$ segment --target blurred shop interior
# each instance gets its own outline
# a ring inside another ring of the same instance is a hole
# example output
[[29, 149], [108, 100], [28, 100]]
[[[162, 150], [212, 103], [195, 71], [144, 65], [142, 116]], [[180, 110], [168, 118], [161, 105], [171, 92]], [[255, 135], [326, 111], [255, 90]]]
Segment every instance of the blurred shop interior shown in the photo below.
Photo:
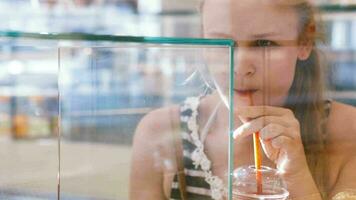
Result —
[[[160, 74], [149, 68], [128, 71], [125, 67], [117, 64], [117, 60], [126, 59], [125, 55], [118, 57], [108, 49], [96, 50], [97, 67], [93, 83], [90, 49], [78, 52], [71, 51], [72, 59], [64, 73], [63, 77], [59, 79], [58, 56], [57, 45], [70, 46], [72, 41], [40, 40], [42, 39], [24, 40], [20, 38], [0, 37], [0, 151], [2, 167], [0, 167], [0, 199], [56, 199], [58, 184], [57, 176], [59, 159], [62, 163], [63, 179], [62, 199], [127, 199], [127, 189], [130, 148], [135, 128], [142, 116], [152, 108], [164, 105], [168, 102], [180, 102], [184, 96], [164, 94], [162, 83], [175, 85], [171, 82], [163, 82], [167, 74], [175, 80], [182, 80], [186, 76], [177, 69], [173, 71], [167, 70]], [[201, 33], [200, 19], [198, 11], [199, 0], [1, 0], [0, 5], [0, 32], [61, 33], [80, 33], [110, 35], [148, 36], [161, 37], [200, 37]], [[318, 0], [317, 4], [324, 22], [326, 41], [320, 45], [326, 65], [327, 95], [331, 98], [356, 106], [356, 0]], [[124, 108], [142, 108], [139, 113], [130, 114], [114, 112]], [[138, 54], [137, 63], [144, 57], [147, 62], [154, 62], [159, 55], [152, 53], [149, 57]], [[69, 109], [72, 115], [60, 117], [60, 109]], [[59, 81], [63, 90], [63, 101], [59, 101]], [[58, 148], [59, 130], [61, 131], [61, 149]], [[126, 75], [112, 75], [113, 70], [119, 74], [121, 69]], [[177, 59], [166, 62], [175, 62], [177, 66], [181, 60]], [[133, 85], [124, 90], [122, 85]], [[59, 150], [64, 157], [58, 158]], [[95, 108], [95, 117], [91, 111]]]

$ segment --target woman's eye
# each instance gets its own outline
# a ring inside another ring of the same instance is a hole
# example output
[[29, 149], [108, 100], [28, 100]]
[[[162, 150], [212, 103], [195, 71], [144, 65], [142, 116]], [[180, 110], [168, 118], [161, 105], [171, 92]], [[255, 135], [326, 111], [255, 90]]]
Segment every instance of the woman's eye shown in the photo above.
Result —
[[255, 45], [258, 47], [265, 47], [276, 46], [276, 43], [272, 41], [268, 40], [257, 40]]

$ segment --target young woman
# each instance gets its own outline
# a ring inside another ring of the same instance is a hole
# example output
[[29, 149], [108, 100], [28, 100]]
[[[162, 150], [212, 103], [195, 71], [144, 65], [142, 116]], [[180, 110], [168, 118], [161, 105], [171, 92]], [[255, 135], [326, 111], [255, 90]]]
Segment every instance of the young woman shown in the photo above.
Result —
[[[203, 33], [205, 38], [229, 38], [236, 41], [234, 99], [235, 109], [235, 145], [234, 154], [239, 156], [234, 159], [235, 167], [253, 164], [253, 146], [251, 137], [252, 133], [259, 131], [264, 152], [263, 165], [278, 169], [281, 173], [292, 199], [323, 199], [340, 198], [351, 199], [351, 189], [356, 190], [356, 155], [356, 108], [323, 98], [322, 91], [321, 69], [315, 44], [317, 33], [313, 9], [308, 2], [301, 0], [286, 0], [282, 1], [264, 0], [205, 0], [202, 5], [202, 13]], [[172, 147], [172, 127], [181, 126], [188, 199], [225, 199], [226, 195], [223, 188], [226, 181], [228, 159], [227, 110], [226, 106], [216, 106], [220, 100], [218, 92], [214, 91], [210, 95], [200, 98], [189, 98], [184, 105], [156, 110], [144, 117], [137, 129], [134, 140], [131, 180], [131, 199], [179, 199], [180, 190], [177, 186], [177, 169], [175, 161], [175, 153]], [[207, 131], [203, 129], [209, 120], [207, 116], [215, 116]], [[197, 165], [196, 155], [197, 151], [204, 162]], [[254, 105], [250, 105], [250, 98], [253, 98]], [[195, 131], [199, 137], [194, 137]]]

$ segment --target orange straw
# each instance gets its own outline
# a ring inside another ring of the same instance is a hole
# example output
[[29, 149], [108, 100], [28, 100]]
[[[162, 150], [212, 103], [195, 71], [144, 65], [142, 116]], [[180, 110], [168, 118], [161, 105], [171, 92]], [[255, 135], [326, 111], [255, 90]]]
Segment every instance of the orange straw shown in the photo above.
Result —
[[[257, 190], [257, 194], [262, 194], [262, 181], [261, 166], [262, 162], [261, 153], [259, 136], [259, 132], [258, 131], [253, 134], [254, 153], [254, 157], [256, 173]], [[253, 94], [249, 93], [249, 97], [250, 105], [252, 106], [254, 105], [252, 95]]]

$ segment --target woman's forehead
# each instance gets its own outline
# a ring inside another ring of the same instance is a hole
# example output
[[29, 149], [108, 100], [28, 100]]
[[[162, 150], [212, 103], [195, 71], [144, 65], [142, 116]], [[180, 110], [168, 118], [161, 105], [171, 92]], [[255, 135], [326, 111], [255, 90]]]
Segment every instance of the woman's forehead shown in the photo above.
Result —
[[204, 34], [208, 35], [223, 34], [229, 35], [232, 37], [239, 37], [240, 40], [248, 40], [260, 35], [267, 35], [277, 37], [276, 39], [295, 39], [298, 35], [298, 21], [297, 12], [292, 7], [276, 5], [276, 3], [269, 3], [265, 0], [205, 0], [205, 3], [203, 12]]

